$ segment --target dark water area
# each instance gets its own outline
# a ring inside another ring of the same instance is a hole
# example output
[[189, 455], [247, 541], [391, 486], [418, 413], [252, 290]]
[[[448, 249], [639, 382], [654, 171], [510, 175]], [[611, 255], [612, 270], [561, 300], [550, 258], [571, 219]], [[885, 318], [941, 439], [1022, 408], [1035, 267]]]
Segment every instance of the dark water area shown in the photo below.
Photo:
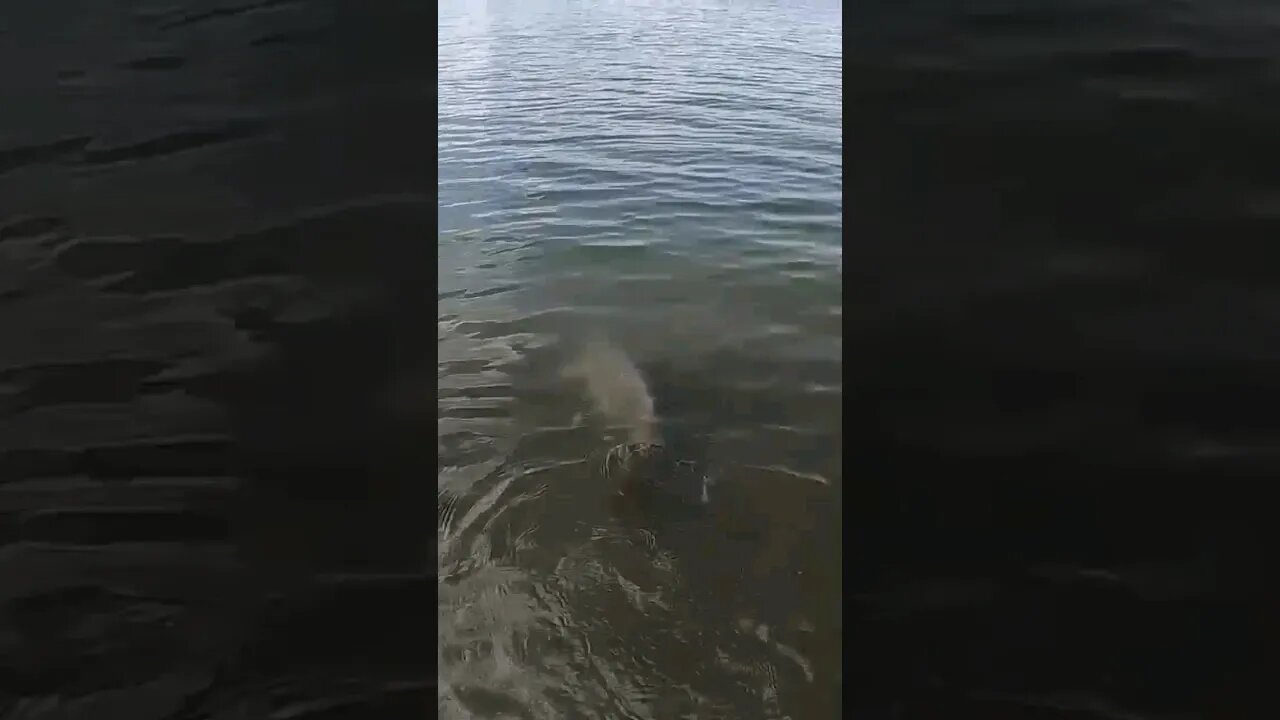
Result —
[[1272, 705], [1257, 656], [1276, 644], [1259, 590], [1268, 565], [1262, 550], [1271, 481], [1276, 477], [1280, 298], [1272, 245], [1280, 234], [1280, 14], [1266, 2], [1036, 2], [863, 3], [846, 16], [846, 247], [855, 249], [845, 285], [848, 468], [861, 482], [845, 508], [846, 704], [869, 717], [1131, 718], [1268, 716]]
[[[801, 2], [366, 2], [201, 0], [103, 3], [45, 0], [0, 9], [0, 718], [174, 719], [427, 717], [882, 718], [1270, 718], [1263, 654], [1278, 646], [1263, 588], [1269, 490], [1280, 464], [1274, 409], [1280, 400], [1280, 273], [1268, 250], [1280, 233], [1280, 15], [1263, 0], [924, 2]], [[619, 501], [606, 461], [618, 441], [656, 435], [669, 447], [676, 480], [704, 482], [707, 504], [653, 509]]]
[[429, 371], [433, 248], [432, 50], [418, 40], [433, 23], [427, 7], [411, 2], [57, 2], [10, 3], [0, 14], [0, 718], [266, 718], [412, 717], [429, 714], [435, 692], [428, 611], [433, 590], [429, 437], [433, 426], [429, 385], [397, 395], [394, 388]]

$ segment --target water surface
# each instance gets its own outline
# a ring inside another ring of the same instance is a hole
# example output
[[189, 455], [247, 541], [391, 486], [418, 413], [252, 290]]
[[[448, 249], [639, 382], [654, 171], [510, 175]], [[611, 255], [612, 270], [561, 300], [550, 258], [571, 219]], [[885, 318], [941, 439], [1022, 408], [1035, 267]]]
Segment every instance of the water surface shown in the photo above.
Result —
[[421, 3], [231, 2], [218, 1], [98, 3], [56, 0], [6, 7], [0, 26], [0, 716], [105, 718], [409, 716], [430, 713], [435, 694], [429, 608], [433, 598], [430, 390], [394, 395], [401, 378], [429, 373], [434, 259], [431, 127], [434, 107], [429, 49], [418, 39], [433, 20]]
[[1273, 703], [1251, 649], [1268, 643], [1257, 588], [1268, 479], [1276, 476], [1280, 341], [1274, 244], [1280, 183], [1280, 23], [1273, 3], [1253, 1], [1054, 0], [949, 2], [853, 3], [846, 42], [846, 230], [854, 256], [845, 285], [849, 414], [846, 454], [860, 481], [846, 511], [845, 530], [858, 556], [846, 557], [852, 658], [845, 698], [858, 711], [898, 717], [1106, 718], [1254, 716]]
[[[439, 573], [440, 710], [445, 717], [517, 715], [528, 717], [839, 717], [841, 626], [841, 13], [836, 3], [599, 3], [444, 3], [439, 9]], [[584, 348], [602, 342], [626, 355], [648, 384], [661, 437], [681, 460], [713, 480], [711, 515], [689, 518], [673, 512], [634, 516], [617, 511], [599, 461], [628, 431], [596, 411], [584, 387], [562, 372]]]

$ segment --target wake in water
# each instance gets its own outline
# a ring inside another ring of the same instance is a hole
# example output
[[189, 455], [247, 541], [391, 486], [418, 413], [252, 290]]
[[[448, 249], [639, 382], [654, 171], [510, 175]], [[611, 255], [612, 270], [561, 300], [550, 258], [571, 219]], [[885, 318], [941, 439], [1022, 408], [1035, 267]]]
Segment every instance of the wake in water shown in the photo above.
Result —
[[656, 445], [662, 443], [657, 431], [653, 400], [643, 375], [626, 353], [604, 340], [597, 339], [588, 342], [576, 358], [564, 368], [563, 377], [583, 382], [595, 409], [610, 425], [623, 427], [625, 433], [624, 445]]
[[608, 425], [622, 428], [625, 438], [607, 451], [601, 465], [602, 475], [610, 481], [616, 469], [624, 472], [624, 489], [640, 480], [659, 481], [661, 473], [655, 472], [667, 458], [657, 426], [653, 399], [643, 374], [625, 352], [604, 340], [597, 339], [587, 342], [577, 357], [564, 368], [563, 376], [582, 382], [594, 409]]
[[692, 463], [677, 461], [666, 446], [658, 429], [653, 398], [643, 374], [626, 353], [604, 340], [597, 339], [587, 343], [575, 359], [564, 368], [563, 376], [583, 383], [594, 410], [609, 425], [624, 430], [623, 440], [606, 451], [601, 464], [601, 473], [607, 482], [617, 481], [619, 492], [641, 501], [674, 500], [679, 504], [696, 506], [708, 502], [706, 480]]

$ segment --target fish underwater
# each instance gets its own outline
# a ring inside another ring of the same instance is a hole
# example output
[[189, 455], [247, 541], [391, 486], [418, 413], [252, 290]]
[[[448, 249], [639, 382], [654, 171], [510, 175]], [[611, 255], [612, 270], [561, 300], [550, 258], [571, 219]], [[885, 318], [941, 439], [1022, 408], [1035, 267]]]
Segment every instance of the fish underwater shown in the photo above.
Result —
[[582, 383], [596, 413], [609, 425], [622, 429], [623, 439], [607, 451], [601, 463], [601, 473], [606, 480], [615, 484], [618, 494], [648, 509], [669, 508], [694, 509], [708, 502], [708, 484], [695, 463], [678, 459], [663, 437], [649, 385], [640, 369], [624, 351], [607, 341], [596, 339], [586, 343], [576, 357], [564, 368], [563, 376]]

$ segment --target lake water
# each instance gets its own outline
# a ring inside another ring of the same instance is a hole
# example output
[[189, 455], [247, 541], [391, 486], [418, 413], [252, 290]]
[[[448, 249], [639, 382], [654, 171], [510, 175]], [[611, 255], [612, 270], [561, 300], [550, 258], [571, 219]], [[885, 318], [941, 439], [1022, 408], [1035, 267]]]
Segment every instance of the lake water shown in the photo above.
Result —
[[435, 698], [433, 522], [431, 336], [435, 258], [432, 49], [420, 39], [435, 20], [423, 3], [246, 2], [102, 3], [55, 0], [0, 11], [0, 716], [104, 718], [410, 716], [431, 712]]
[[1280, 235], [1280, 18], [1273, 3], [1249, 1], [1056, 0], [945, 2], [855, 2], [846, 20], [846, 246], [853, 250], [846, 279], [846, 463], [858, 481], [845, 510], [847, 607], [846, 707], [878, 717], [1127, 718], [1265, 716], [1273, 695], [1251, 653], [1275, 642], [1258, 591], [1269, 479], [1276, 477], [1280, 274], [1269, 250]]
[[[838, 717], [841, 673], [842, 126], [841, 13], [838, 3], [466, 3], [439, 5], [439, 613], [440, 711], [444, 717]], [[584, 355], [601, 374], [637, 372], [653, 404], [658, 435], [690, 472], [709, 478], [711, 512], [705, 517], [617, 512], [601, 462], [610, 447], [626, 437], [628, 417], [599, 412], [587, 385], [564, 372]]]
[[[1280, 273], [1267, 253], [1280, 233], [1280, 16], [1266, 0], [1036, 0], [780, 2], [301, 0], [40, 0], [0, 11], [0, 717], [201, 720], [367, 717], [676, 718], [1269, 718], [1272, 675], [1253, 659], [1277, 645], [1263, 583], [1277, 457]], [[612, 448], [639, 439], [665, 442], [663, 477], [682, 497], [657, 507], [615, 493], [630, 478]]]

